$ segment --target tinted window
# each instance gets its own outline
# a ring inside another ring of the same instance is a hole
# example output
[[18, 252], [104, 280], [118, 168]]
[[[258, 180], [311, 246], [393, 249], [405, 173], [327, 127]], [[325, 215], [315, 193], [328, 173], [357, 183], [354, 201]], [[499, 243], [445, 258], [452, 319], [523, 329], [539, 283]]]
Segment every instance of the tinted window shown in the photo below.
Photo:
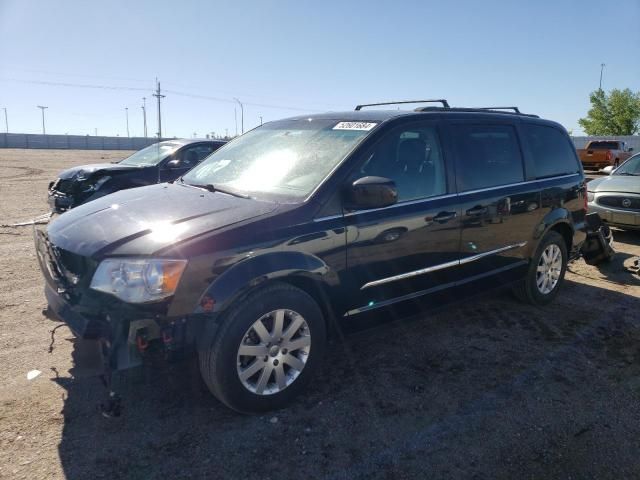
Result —
[[398, 201], [404, 201], [430, 197], [446, 193], [445, 171], [443, 157], [436, 130], [432, 127], [416, 125], [415, 126], [398, 128], [385, 135], [365, 156], [365, 161], [362, 166], [353, 176], [353, 180], [366, 176], [376, 176], [385, 177], [395, 181], [398, 192]]
[[459, 192], [503, 185], [524, 181], [523, 163], [514, 127], [499, 125], [458, 125], [453, 127], [457, 151], [456, 172], [456, 179]]
[[592, 141], [589, 145], [589, 149], [598, 150], [615, 150], [619, 148], [619, 143], [617, 142], [603, 141]]
[[575, 149], [569, 139], [560, 131], [554, 128], [536, 125], [523, 125], [524, 135], [535, 164], [537, 178], [543, 178], [558, 175], [577, 173], [579, 169], [575, 154]]
[[182, 166], [186, 167], [191, 168], [196, 165], [201, 161], [212, 153], [215, 149], [213, 145], [209, 144], [200, 144], [192, 146], [186, 147], [181, 153]]

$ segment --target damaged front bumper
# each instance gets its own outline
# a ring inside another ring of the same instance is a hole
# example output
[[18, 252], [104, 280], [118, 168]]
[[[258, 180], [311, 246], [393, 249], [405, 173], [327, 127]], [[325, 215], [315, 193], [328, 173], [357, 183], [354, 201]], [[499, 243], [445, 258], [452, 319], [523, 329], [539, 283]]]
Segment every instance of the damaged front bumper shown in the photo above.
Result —
[[180, 358], [194, 346], [204, 318], [196, 314], [188, 317], [172, 318], [166, 316], [166, 305], [161, 304], [145, 305], [129, 305], [103, 293], [90, 291], [89, 285], [95, 266], [90, 265], [83, 269], [82, 262], [90, 259], [69, 259], [69, 253], [60, 250], [50, 243], [44, 230], [34, 227], [34, 238], [38, 260], [45, 279], [45, 295], [47, 300], [49, 316], [65, 323], [85, 348], [93, 348], [97, 355], [102, 356], [104, 368], [111, 371], [122, 370], [143, 364], [145, 357], [152, 354], [170, 360]]

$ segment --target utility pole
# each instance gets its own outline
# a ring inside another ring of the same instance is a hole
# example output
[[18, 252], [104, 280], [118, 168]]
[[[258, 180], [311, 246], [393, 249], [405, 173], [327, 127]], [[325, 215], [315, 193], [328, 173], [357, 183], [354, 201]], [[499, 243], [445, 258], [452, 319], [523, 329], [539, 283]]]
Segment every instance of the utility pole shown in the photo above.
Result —
[[143, 114], [143, 126], [144, 136], [146, 139], [147, 135], [147, 128], [146, 109], [146, 97], [143, 97], [143, 104], [141, 108], [142, 108]]
[[599, 86], [599, 90], [602, 90], [602, 86], [603, 70], [606, 65], [607, 64], [602, 63], [601, 66], [600, 79]]
[[156, 92], [152, 95], [157, 98], [158, 123], [158, 139], [160, 140], [162, 139], [162, 135], [161, 112], [161, 99], [165, 97], [165, 95], [162, 95], [161, 92], [160, 82], [158, 80], [157, 83], [157, 88]]
[[125, 107], [126, 119], [126, 125], [127, 137], [130, 137], [129, 128], [128, 108], [129, 107]]
[[43, 111], [49, 107], [45, 106], [42, 106], [38, 105], [37, 108], [41, 109], [42, 113], [42, 121], [43, 135], [46, 135], [45, 122], [45, 112]]
[[6, 107], [3, 107], [5, 120], [6, 133], [8, 134], [9, 132], [8, 122], [7, 109]]
[[234, 100], [240, 105], [241, 111], [241, 133], [244, 134], [244, 121], [243, 105], [241, 101], [240, 103], [240, 100], [234, 97]]

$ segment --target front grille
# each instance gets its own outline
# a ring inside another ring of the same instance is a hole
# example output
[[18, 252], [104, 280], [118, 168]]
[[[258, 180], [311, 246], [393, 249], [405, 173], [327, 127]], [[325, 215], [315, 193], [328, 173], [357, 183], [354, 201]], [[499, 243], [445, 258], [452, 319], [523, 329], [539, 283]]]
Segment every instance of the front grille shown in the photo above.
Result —
[[633, 210], [640, 210], [640, 197], [622, 196], [601, 196], [597, 198], [597, 203], [601, 205], [620, 209]]

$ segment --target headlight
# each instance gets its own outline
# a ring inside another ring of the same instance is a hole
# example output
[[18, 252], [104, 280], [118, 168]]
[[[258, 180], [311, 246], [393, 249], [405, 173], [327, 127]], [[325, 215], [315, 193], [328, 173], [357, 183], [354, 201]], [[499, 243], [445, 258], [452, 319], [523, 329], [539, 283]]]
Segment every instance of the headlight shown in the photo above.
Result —
[[178, 260], [156, 259], [115, 258], [102, 260], [92, 279], [90, 288], [114, 295], [124, 301], [132, 303], [142, 303], [160, 300], [174, 294], [187, 263], [187, 260]]
[[587, 198], [588, 202], [593, 202], [595, 197], [595, 193], [590, 191], [588, 191], [587, 194]]
[[87, 186], [84, 191], [87, 192], [97, 191], [97, 190], [112, 177], [109, 176], [104, 176], [99, 179], [94, 183], [90, 185]]

